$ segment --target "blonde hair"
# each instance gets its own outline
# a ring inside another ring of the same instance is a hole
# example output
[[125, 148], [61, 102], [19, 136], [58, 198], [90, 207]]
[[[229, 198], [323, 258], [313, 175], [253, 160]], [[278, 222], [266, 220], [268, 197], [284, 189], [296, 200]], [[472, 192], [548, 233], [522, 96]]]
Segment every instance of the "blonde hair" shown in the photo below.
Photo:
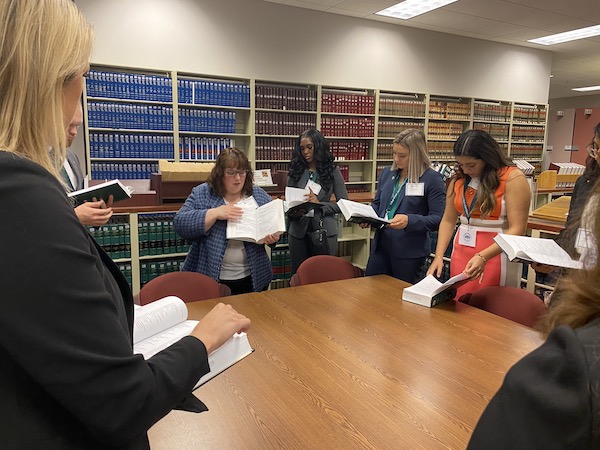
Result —
[[[392, 144], [398, 144], [403, 146], [409, 150], [409, 161], [408, 165], [407, 178], [409, 182], [414, 183], [418, 182], [423, 173], [432, 165], [428, 157], [427, 152], [426, 140], [423, 131], [412, 129], [406, 129], [397, 135]], [[393, 162], [391, 169], [393, 171], [397, 170], [398, 168], [395, 162]]]
[[[63, 109], [63, 87], [88, 68], [92, 47], [92, 29], [71, 0], [0, 0], [0, 93], [0, 150], [11, 152], [30, 159], [56, 175], [64, 160], [66, 143], [66, 128]], [[54, 148], [52, 161], [49, 151]]]

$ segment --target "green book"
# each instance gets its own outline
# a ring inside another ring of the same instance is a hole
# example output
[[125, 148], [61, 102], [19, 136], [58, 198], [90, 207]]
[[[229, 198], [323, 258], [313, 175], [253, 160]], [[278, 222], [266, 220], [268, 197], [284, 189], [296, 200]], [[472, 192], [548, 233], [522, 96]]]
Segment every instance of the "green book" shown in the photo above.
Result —
[[76, 205], [80, 205], [86, 202], [103, 199], [106, 202], [108, 202], [109, 196], [113, 195], [113, 202], [116, 202], [130, 198], [132, 194], [133, 190], [131, 187], [123, 185], [120, 181], [115, 179], [104, 183], [99, 184], [80, 190], [69, 192], [68, 197], [74, 199]]

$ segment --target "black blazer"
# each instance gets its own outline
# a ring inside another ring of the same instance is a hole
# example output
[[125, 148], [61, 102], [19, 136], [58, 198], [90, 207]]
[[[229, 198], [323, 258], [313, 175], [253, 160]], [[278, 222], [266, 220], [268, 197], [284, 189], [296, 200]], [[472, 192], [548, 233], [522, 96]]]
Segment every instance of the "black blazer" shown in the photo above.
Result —
[[195, 382], [209, 370], [206, 350], [202, 342], [193, 337], [187, 337], [147, 361], [132, 352], [133, 303], [129, 287], [116, 266], [96, 244], [77, 219], [61, 185], [52, 175], [35, 163], [10, 153], [0, 151], [0, 236], [2, 252], [0, 259], [0, 413], [0, 447], [4, 449], [44, 449], [149, 448], [146, 432], [154, 423], [186, 399], [196, 411], [204, 406], [190, 394]]
[[503, 384], [482, 415], [471, 438], [468, 449], [492, 450], [497, 449], [575, 449], [580, 450], [600, 448], [600, 319], [576, 330], [562, 326], [553, 331], [544, 344], [517, 363], [507, 374]]
[[[395, 233], [392, 242], [393, 248], [389, 252], [401, 258], [417, 258], [429, 255], [431, 251], [429, 232], [438, 230], [445, 208], [445, 185], [439, 173], [431, 169], [427, 169], [420, 178], [419, 182], [424, 184], [424, 196], [405, 196], [406, 186], [401, 189], [399, 196], [399, 202], [395, 214], [408, 214], [408, 224], [406, 228], [400, 230], [386, 229], [386, 233]], [[390, 201], [398, 172], [387, 168], [382, 173], [379, 180], [379, 186], [372, 204], [373, 208], [379, 217], [383, 217]], [[377, 230], [372, 246], [372, 252], [377, 251], [381, 231]]]

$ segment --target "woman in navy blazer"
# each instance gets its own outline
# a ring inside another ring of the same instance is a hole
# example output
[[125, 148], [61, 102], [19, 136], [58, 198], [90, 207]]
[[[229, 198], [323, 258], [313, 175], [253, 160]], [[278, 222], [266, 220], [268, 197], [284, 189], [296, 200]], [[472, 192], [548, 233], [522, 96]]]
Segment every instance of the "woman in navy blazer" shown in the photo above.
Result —
[[393, 142], [394, 161], [391, 167], [383, 171], [379, 180], [379, 185], [372, 206], [378, 216], [390, 219], [391, 224], [376, 230], [371, 253], [366, 270], [366, 275], [387, 274], [399, 279], [412, 283], [416, 282], [418, 274], [431, 250], [429, 233], [438, 229], [445, 207], [445, 185], [440, 175], [430, 167], [424, 132], [418, 130], [408, 129], [397, 135]]

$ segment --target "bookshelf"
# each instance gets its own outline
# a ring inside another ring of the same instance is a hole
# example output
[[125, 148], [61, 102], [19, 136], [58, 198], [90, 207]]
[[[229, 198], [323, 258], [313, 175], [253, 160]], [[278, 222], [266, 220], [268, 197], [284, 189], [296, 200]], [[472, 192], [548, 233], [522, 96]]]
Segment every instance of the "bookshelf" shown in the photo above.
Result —
[[176, 134], [178, 153], [175, 157], [182, 161], [195, 161], [210, 162], [215, 160], [221, 150], [234, 146], [247, 150], [250, 142], [251, 130], [250, 81], [226, 78], [202, 77], [184, 73], [175, 73], [177, 88], [177, 95], [174, 100], [178, 125]]
[[[236, 146], [246, 151], [253, 168], [287, 172], [292, 151], [299, 134], [309, 127], [318, 127], [330, 143], [332, 152], [346, 181], [348, 191], [375, 193], [380, 173], [393, 162], [392, 139], [405, 128], [420, 128], [427, 136], [430, 159], [434, 165], [453, 165], [453, 142], [467, 129], [480, 129], [491, 133], [510, 157], [523, 159], [533, 164], [539, 174], [546, 137], [548, 104], [527, 104], [513, 100], [456, 97], [435, 94], [311, 84], [296, 82], [261, 80], [163, 70], [97, 65], [93, 65], [84, 90], [84, 114], [87, 169], [93, 179], [146, 178], [157, 169], [157, 160], [211, 162], [225, 147]], [[187, 250], [161, 241], [157, 254], [144, 254], [152, 245], [137, 225], [148, 222], [146, 215], [130, 213], [128, 221], [130, 228], [130, 257], [113, 256], [131, 275], [133, 292], [137, 292], [144, 280], [175, 267], [182, 261]], [[352, 225], [340, 223], [338, 255], [349, 257], [354, 264], [364, 268], [368, 259], [370, 239], [368, 233]], [[285, 285], [287, 244], [281, 244], [275, 253], [279, 280], [273, 286]]]
[[547, 105], [505, 100], [455, 97], [425, 93], [418, 93], [212, 76], [172, 71], [109, 66], [92, 66], [84, 94], [85, 143], [88, 154], [88, 172], [96, 179], [123, 178], [148, 178], [150, 172], [157, 171], [157, 159], [180, 161], [213, 161], [223, 147], [237, 146], [245, 150], [254, 168], [286, 172], [297, 135], [309, 127], [318, 127], [330, 142], [332, 151], [346, 181], [349, 192], [375, 192], [380, 172], [392, 163], [392, 142], [395, 135], [406, 128], [422, 129], [426, 133], [431, 162], [451, 164], [453, 143], [463, 131], [473, 128], [490, 132], [510, 157], [526, 160], [540, 170], [546, 136]]
[[287, 170], [297, 136], [306, 129], [317, 125], [317, 86], [260, 81], [255, 81], [254, 89], [255, 119], [254, 152], [253, 159], [256, 169], [268, 168], [274, 172]]

